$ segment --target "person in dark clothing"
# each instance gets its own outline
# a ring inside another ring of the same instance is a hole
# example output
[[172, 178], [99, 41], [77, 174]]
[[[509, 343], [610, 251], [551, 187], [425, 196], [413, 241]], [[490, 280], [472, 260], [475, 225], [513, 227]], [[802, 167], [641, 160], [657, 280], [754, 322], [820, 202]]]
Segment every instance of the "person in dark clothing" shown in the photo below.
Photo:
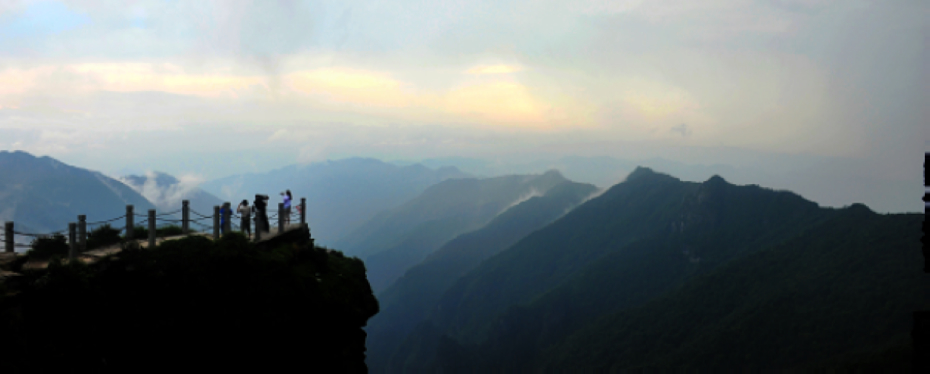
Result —
[[244, 199], [237, 208], [237, 212], [240, 214], [241, 218], [240, 227], [241, 225], [241, 231], [245, 232], [250, 238], [251, 234], [250, 224], [251, 216], [251, 209], [247, 201]]
[[256, 230], [261, 230], [264, 232], [269, 232], [269, 226], [268, 219], [266, 211], [268, 196], [266, 195], [256, 194], [255, 201], [252, 203], [256, 211]]

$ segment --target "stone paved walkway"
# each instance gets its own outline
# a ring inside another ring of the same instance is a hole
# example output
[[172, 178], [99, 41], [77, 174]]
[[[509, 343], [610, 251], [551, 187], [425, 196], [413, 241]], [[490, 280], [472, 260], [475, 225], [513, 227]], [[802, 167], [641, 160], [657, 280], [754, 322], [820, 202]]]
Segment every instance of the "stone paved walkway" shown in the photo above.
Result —
[[[77, 254], [76, 259], [87, 264], [93, 263], [104, 257], [119, 253], [122, 248], [118, 245], [96, 249]], [[166, 241], [180, 239], [189, 236], [202, 236], [212, 239], [213, 237], [212, 233], [206, 233], [199, 232], [188, 235], [184, 235], [156, 238], [156, 246]], [[49, 261], [30, 261], [23, 265], [22, 270], [41, 270], [47, 268]], [[15, 253], [5, 253], [0, 253], [0, 266], [13, 261], [23, 254]], [[271, 228], [271, 232], [263, 232], [260, 242], [266, 241], [275, 237], [279, 234], [277, 226]], [[20, 275], [10, 271], [0, 270], [0, 281], [8, 277]], [[285, 232], [300, 228], [301, 224], [296, 223], [285, 226]], [[149, 243], [147, 239], [136, 241], [141, 248], [148, 248]], [[254, 233], [248, 237], [254, 241]], [[67, 263], [67, 258], [63, 262]]]

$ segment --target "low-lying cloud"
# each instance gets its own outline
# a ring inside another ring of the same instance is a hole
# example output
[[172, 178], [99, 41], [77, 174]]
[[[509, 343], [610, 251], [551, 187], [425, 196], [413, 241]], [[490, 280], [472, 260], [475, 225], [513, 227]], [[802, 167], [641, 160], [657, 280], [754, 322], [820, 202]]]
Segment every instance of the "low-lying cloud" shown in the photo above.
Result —
[[540, 191], [534, 187], [531, 187], [529, 191], [520, 196], [520, 197], [500, 211], [496, 216], [498, 216], [503, 213], [515, 206], [516, 206], [534, 197], [539, 197], [544, 196], [544, 193]]
[[198, 186], [204, 181], [202, 177], [190, 174], [181, 176], [177, 178], [177, 183], [159, 185], [158, 180], [159, 174], [153, 171], [149, 171], [145, 173], [145, 180], [143, 184], [138, 184], [127, 178], [119, 178], [119, 180], [140, 194], [153, 204], [160, 210], [175, 210], [180, 209], [183, 200], [188, 199], [195, 193], [199, 191]]

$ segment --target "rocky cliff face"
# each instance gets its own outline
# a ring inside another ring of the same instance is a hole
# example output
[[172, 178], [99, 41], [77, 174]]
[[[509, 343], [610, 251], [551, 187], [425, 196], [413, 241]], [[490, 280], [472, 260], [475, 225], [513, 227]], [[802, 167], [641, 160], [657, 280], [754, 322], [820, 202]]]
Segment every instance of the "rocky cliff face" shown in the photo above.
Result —
[[368, 283], [364, 264], [356, 258], [347, 258], [340, 252], [313, 246], [309, 238], [297, 239], [258, 249], [242, 236], [234, 233], [215, 242], [200, 236], [166, 242], [154, 250], [127, 250], [92, 265], [52, 263], [44, 273], [25, 273], [14, 292], [0, 292], [0, 351], [4, 352], [4, 369], [13, 372], [89, 371], [130, 372], [184, 368], [195, 370], [257, 370], [265, 372], [299, 370], [341, 372], [365, 372], [365, 324], [379, 309]]

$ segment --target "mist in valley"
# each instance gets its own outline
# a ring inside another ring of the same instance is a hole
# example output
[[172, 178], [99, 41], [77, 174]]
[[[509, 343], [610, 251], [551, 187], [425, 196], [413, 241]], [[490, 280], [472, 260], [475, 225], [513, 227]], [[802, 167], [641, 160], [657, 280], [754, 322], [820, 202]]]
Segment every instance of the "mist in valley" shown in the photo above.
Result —
[[[206, 368], [281, 369], [315, 360], [353, 372], [604, 372], [663, 369], [712, 371], [873, 370], [921, 372], [918, 311], [930, 310], [930, 279], [921, 269], [925, 154], [928, 150], [926, 42], [930, 4], [914, 0], [535, 1], [422, 2], [298, 1], [260, 2], [138, 1], [125, 4], [16, 0], [0, 2], [0, 222], [0, 335], [14, 372], [66, 370], [135, 370], [153, 361], [168, 367], [187, 358]], [[255, 200], [268, 195], [269, 230], [257, 235]], [[55, 330], [63, 307], [88, 322]], [[243, 348], [257, 342], [297, 342], [265, 345], [250, 357]], [[278, 204], [290, 204], [290, 223], [279, 219]], [[148, 231], [148, 211], [159, 213], [157, 230]], [[72, 234], [68, 226], [83, 219], [87, 226]], [[127, 206], [138, 215], [128, 231]], [[227, 202], [232, 213], [213, 216]]]

